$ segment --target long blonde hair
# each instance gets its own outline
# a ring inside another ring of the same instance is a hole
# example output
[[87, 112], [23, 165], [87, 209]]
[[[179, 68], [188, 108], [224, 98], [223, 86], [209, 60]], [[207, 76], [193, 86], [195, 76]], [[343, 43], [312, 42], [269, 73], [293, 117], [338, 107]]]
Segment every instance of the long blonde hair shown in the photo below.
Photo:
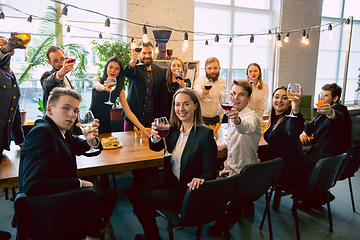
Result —
[[177, 116], [175, 112], [175, 99], [178, 94], [183, 93], [189, 96], [195, 105], [197, 104], [198, 105], [194, 112], [194, 116], [193, 121], [195, 127], [199, 127], [204, 125], [204, 124], [201, 112], [201, 108], [200, 103], [194, 90], [190, 88], [184, 87], [186, 88], [181, 88], [177, 90], [173, 97], [172, 102], [171, 110], [170, 121], [171, 126], [177, 129], [180, 129], [181, 125], [181, 121]]

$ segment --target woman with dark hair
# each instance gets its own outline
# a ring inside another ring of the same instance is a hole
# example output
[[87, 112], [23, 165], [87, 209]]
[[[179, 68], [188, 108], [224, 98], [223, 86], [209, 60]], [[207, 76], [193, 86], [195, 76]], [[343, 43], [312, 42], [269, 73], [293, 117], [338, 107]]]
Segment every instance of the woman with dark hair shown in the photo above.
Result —
[[[259, 156], [261, 161], [265, 161], [281, 157], [284, 161], [283, 169], [278, 183], [281, 185], [292, 188], [302, 187], [306, 184], [307, 176], [308, 177], [305, 156], [299, 138], [299, 136], [302, 132], [304, 128], [304, 119], [299, 110], [299, 106], [301, 101], [302, 89], [301, 90], [301, 94], [297, 96], [287, 97], [287, 88], [283, 86], [276, 89], [273, 94], [271, 114], [269, 121], [270, 126], [264, 134], [264, 138], [268, 144], [265, 153]], [[291, 107], [296, 117], [286, 117], [290, 113]]]
[[191, 84], [190, 79], [180, 78], [177, 79], [175, 76], [175, 72], [176, 70], [180, 71], [180, 70], [184, 71], [184, 66], [183, 62], [180, 58], [174, 57], [173, 57], [169, 63], [166, 75], [166, 86], [169, 93], [170, 91], [172, 97], [179, 88], [186, 87], [191, 87]]
[[[135, 240], [147, 239], [160, 240], [159, 230], [156, 224], [155, 215], [155, 209], [175, 210], [179, 211], [182, 204], [183, 198], [188, 188], [197, 189], [206, 181], [215, 179], [218, 173], [217, 149], [212, 130], [205, 126], [202, 119], [200, 105], [194, 90], [187, 88], [181, 88], [175, 94], [173, 98], [170, 121], [171, 126], [169, 135], [165, 138], [168, 149], [172, 154], [170, 157], [165, 157], [163, 163], [163, 176], [155, 180], [139, 186], [133, 189], [128, 196], [129, 200], [133, 206], [134, 212], [142, 226], [145, 234], [139, 234], [135, 236]], [[149, 139], [150, 150], [159, 151], [164, 150], [164, 143], [158, 133], [155, 123], [152, 123], [152, 129], [153, 133]]]
[[252, 92], [251, 99], [248, 105], [248, 108], [256, 112], [259, 117], [262, 122], [263, 120], [263, 115], [266, 109], [268, 104], [268, 100], [269, 90], [268, 86], [262, 79], [262, 74], [261, 69], [259, 64], [255, 63], [251, 63], [247, 68], [247, 75], [252, 77], [253, 82], [252, 83]]
[[141, 131], [145, 130], [146, 136], [151, 134], [150, 128], [146, 129], [138, 120], [129, 107], [126, 98], [125, 94], [123, 90], [124, 82], [124, 69], [123, 64], [120, 58], [116, 56], [112, 56], [107, 62], [105, 66], [103, 75], [101, 79], [96, 77], [93, 80], [92, 98], [91, 102], [90, 109], [93, 113], [95, 118], [99, 119], [100, 125], [99, 129], [99, 133], [111, 133], [111, 121], [110, 112], [112, 105], [103, 104], [107, 102], [109, 98], [110, 90], [106, 81], [108, 77], [115, 78], [117, 83], [116, 88], [111, 93], [111, 97], [110, 101], [115, 102], [117, 97], [120, 97], [120, 102], [126, 115]]

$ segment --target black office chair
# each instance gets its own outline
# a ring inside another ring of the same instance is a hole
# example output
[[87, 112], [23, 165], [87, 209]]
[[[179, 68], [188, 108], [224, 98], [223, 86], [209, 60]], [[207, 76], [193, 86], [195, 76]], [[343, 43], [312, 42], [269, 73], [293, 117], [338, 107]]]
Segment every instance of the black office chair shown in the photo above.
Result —
[[265, 162], [256, 163], [247, 165], [241, 170], [240, 174], [243, 178], [243, 183], [236, 193], [236, 199], [230, 203], [228, 212], [231, 212], [234, 207], [238, 201], [244, 200], [253, 202], [257, 200], [265, 194], [266, 198], [266, 205], [263, 218], [260, 225], [260, 230], [262, 229], [266, 214], [268, 217], [269, 235], [272, 240], [272, 233], [270, 212], [269, 203], [272, 195], [273, 189], [277, 182], [279, 178], [283, 165], [283, 160], [280, 158], [276, 158], [276, 159]]
[[[17, 223], [17, 227], [18, 235], [20, 240], [31, 239], [44, 240], [55, 239], [53, 240], [68, 239], [83, 239], [89, 233], [98, 229], [103, 233], [103, 223], [100, 222], [98, 212], [98, 198], [95, 189], [91, 188], [82, 188], [75, 190], [52, 195], [28, 197], [23, 193], [19, 193], [14, 200], [15, 212]], [[103, 235], [100, 239], [104, 239]]]
[[[217, 180], [207, 181], [198, 188], [194, 190], [188, 189], [185, 195], [180, 212], [177, 212], [158, 209], [157, 213], [167, 221], [169, 235], [169, 239], [173, 240], [173, 229], [177, 228], [181, 229], [185, 227], [197, 227], [196, 235], [198, 240], [200, 239], [202, 231], [203, 225], [212, 222], [220, 216], [225, 213], [228, 204], [233, 197], [237, 186], [242, 184], [242, 178], [239, 174], [238, 177], [221, 179]], [[225, 239], [231, 239], [228, 227], [225, 231]]]
[[329, 189], [334, 186], [339, 169], [340, 170], [342, 163], [347, 156], [347, 154], [345, 153], [340, 155], [319, 160], [316, 164], [311, 173], [306, 188], [300, 189], [291, 189], [281, 186], [277, 185], [276, 188], [286, 192], [292, 195], [293, 200], [293, 204], [292, 209], [295, 222], [296, 232], [297, 239], [300, 240], [300, 235], [298, 222], [297, 207], [297, 203], [299, 200], [303, 200], [309, 197], [314, 197], [318, 196], [326, 191], [327, 197], [327, 206], [329, 222], [330, 232], [333, 232], [333, 226], [330, 206], [329, 197]]

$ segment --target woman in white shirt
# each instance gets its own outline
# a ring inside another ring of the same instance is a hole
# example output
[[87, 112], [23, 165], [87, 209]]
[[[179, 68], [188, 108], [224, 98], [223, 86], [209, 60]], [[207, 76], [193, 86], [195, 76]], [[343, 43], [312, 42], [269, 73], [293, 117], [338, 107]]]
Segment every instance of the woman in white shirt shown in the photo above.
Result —
[[[172, 103], [170, 122], [171, 126], [169, 134], [165, 139], [168, 151], [173, 154], [169, 157], [165, 157], [163, 163], [163, 176], [135, 188], [129, 193], [128, 197], [133, 206], [134, 212], [142, 226], [145, 234], [137, 234], [134, 239], [138, 240], [145, 239], [160, 240], [159, 230], [156, 224], [155, 215], [155, 209], [175, 210], [179, 211], [186, 191], [189, 187], [193, 189], [199, 188], [206, 181], [215, 179], [218, 174], [219, 167], [219, 163], [217, 159], [217, 147], [214, 138], [213, 131], [204, 125], [201, 114], [201, 108], [198, 99], [193, 89], [187, 88], [180, 88], [174, 95]], [[160, 151], [164, 149], [164, 142], [158, 134], [155, 124], [153, 123], [152, 127], [153, 133], [149, 139], [149, 148], [155, 151]]]
[[269, 90], [268, 86], [262, 79], [262, 73], [259, 64], [255, 63], [251, 63], [248, 67], [247, 70], [247, 74], [248, 76], [252, 76], [253, 81], [252, 84], [252, 93], [250, 102], [248, 104], [248, 108], [256, 112], [262, 122], [263, 120], [263, 115], [266, 109], [268, 104], [268, 100]]

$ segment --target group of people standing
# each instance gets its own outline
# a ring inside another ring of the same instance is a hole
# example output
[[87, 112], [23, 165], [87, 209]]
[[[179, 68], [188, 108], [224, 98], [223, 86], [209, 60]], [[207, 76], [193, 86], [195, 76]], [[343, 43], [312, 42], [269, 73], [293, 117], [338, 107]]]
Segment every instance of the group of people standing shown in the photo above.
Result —
[[[325, 95], [325, 104], [318, 108], [318, 114], [314, 120], [304, 126], [304, 119], [299, 110], [302, 95], [287, 97], [285, 86], [278, 88], [273, 93], [269, 126], [264, 135], [268, 145], [265, 151], [258, 157], [258, 146], [261, 136], [261, 123], [264, 112], [267, 108], [268, 86], [263, 80], [260, 66], [254, 62], [247, 67], [247, 74], [252, 76], [253, 83], [243, 80], [235, 80], [231, 87], [234, 104], [233, 108], [223, 113], [219, 101], [221, 91], [226, 89], [226, 81], [220, 77], [220, 62], [214, 57], [205, 60], [205, 75], [195, 80], [192, 87], [189, 79], [175, 78], [175, 71], [185, 68], [180, 58], [171, 59], [167, 72], [153, 63], [154, 51], [152, 43], [144, 43], [140, 55], [133, 50], [129, 64], [124, 67], [120, 59], [115, 56], [107, 60], [102, 78], [94, 78], [91, 103], [90, 108], [97, 119], [92, 123], [93, 129], [82, 132], [87, 140], [81, 139], [69, 133], [73, 125], [80, 126], [76, 121], [81, 97], [74, 89], [65, 75], [74, 68], [74, 63], [65, 57], [64, 51], [58, 46], [51, 46], [47, 52], [48, 61], [53, 67], [52, 71], [44, 73], [41, 80], [44, 92], [44, 104], [46, 111], [44, 118], [37, 121], [25, 140], [20, 159], [19, 174], [19, 182], [20, 190], [30, 196], [51, 194], [83, 187], [92, 187], [92, 183], [77, 177], [75, 155], [83, 154], [91, 156], [100, 154], [102, 147], [100, 141], [97, 137], [99, 133], [111, 132], [110, 106], [103, 103], [109, 99], [109, 90], [106, 79], [110, 77], [116, 79], [117, 85], [111, 96], [112, 103], [119, 96], [125, 115], [124, 131], [133, 131], [134, 125], [149, 136], [149, 148], [158, 152], [165, 148], [153, 119], [165, 116], [170, 119], [170, 132], [165, 141], [171, 156], [164, 158], [163, 175], [149, 182], [146, 169], [133, 171], [134, 179], [134, 187], [128, 192], [128, 197], [133, 206], [135, 214], [143, 227], [144, 233], [135, 235], [135, 240], [160, 239], [159, 232], [155, 219], [155, 209], [179, 210], [187, 188], [198, 189], [205, 181], [238, 174], [245, 165], [257, 162], [259, 157], [262, 162], [282, 156], [285, 163], [279, 182], [293, 188], [303, 186], [314, 163], [321, 158], [345, 152], [350, 146], [351, 122], [346, 107], [338, 103], [342, 90], [335, 84], [327, 84], [322, 89]], [[7, 64], [7, 53], [20, 46], [12, 43], [10, 51], [8, 45], [0, 50], [1, 81], [5, 78], [15, 82], [10, 86], [18, 95], [18, 85]], [[116, 201], [116, 194], [111, 190], [97, 192], [102, 206], [100, 216], [108, 222]], [[216, 146], [215, 136], [223, 117], [224, 113], [235, 127], [228, 131], [226, 144]], [[310, 134], [314, 134], [313, 147], [308, 153], [303, 152], [301, 142], [307, 142]], [[217, 157], [217, 151], [228, 149], [228, 155], [221, 168]], [[18, 102], [11, 100], [8, 106], [16, 108], [9, 122], [15, 122]], [[254, 212], [253, 203], [239, 202], [239, 209], [244, 207]], [[129, 78], [128, 96], [123, 92], [124, 76]], [[95, 228], [89, 235], [88, 239], [98, 239], [100, 232]], [[216, 224], [208, 231], [214, 233], [221, 231], [222, 225]], [[85, 153], [91, 147], [99, 148], [98, 152], [90, 155]], [[237, 220], [242, 212], [234, 212], [230, 219]], [[212, 88], [208, 91], [205, 86], [208, 80], [212, 81]], [[292, 108], [296, 118], [286, 117]], [[2, 149], [8, 149], [8, 145], [1, 143]]]

